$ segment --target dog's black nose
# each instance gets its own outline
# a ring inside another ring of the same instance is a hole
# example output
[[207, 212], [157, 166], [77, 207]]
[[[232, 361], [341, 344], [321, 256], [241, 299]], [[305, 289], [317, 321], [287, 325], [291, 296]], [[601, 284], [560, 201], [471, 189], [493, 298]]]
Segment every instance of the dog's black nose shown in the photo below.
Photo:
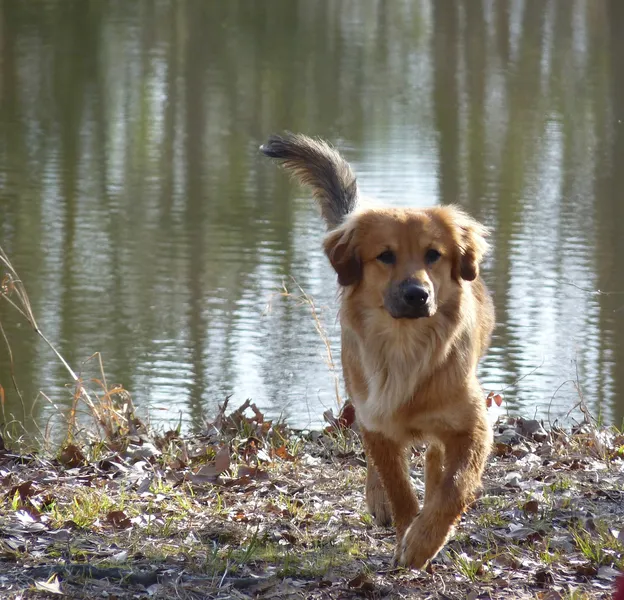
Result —
[[423, 286], [414, 282], [410, 282], [403, 285], [403, 297], [406, 304], [413, 307], [421, 307], [425, 305], [429, 299], [429, 295], [427, 291]]

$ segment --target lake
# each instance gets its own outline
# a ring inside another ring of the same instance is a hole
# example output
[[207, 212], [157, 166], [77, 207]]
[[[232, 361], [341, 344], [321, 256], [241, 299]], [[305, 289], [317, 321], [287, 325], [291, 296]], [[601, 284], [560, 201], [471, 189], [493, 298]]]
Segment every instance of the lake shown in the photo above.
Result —
[[[281, 416], [295, 427], [319, 427], [324, 410], [337, 407], [335, 380], [309, 299], [339, 365], [336, 280], [320, 248], [324, 227], [308, 193], [257, 152], [268, 134], [288, 130], [321, 136], [334, 143], [354, 166], [362, 192], [396, 206], [458, 203], [491, 228], [492, 250], [482, 270], [496, 303], [497, 323], [491, 350], [479, 369], [485, 390], [504, 391], [503, 411], [570, 424], [580, 418], [579, 399], [606, 422], [621, 424], [624, 414], [624, 57], [623, 0], [290, 0], [2, 1], [0, 10], [0, 241], [26, 285], [40, 328], [84, 378], [99, 377], [94, 352], [101, 355], [108, 382], [122, 384], [153, 422], [198, 426], [229, 395], [232, 408], [250, 397], [271, 419]], [[0, 319], [14, 356], [0, 337], [0, 376], [6, 414], [52, 427], [72, 399], [71, 381], [59, 361], [6, 302], [0, 301]]]

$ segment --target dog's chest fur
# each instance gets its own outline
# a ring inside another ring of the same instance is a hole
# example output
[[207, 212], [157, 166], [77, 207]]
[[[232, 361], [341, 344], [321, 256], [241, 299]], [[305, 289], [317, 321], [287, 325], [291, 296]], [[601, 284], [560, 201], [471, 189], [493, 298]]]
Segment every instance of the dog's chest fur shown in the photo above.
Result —
[[427, 379], [448, 354], [450, 347], [449, 341], [439, 334], [435, 327], [428, 326], [411, 328], [399, 327], [392, 324], [386, 330], [376, 327], [371, 327], [368, 335], [358, 341], [358, 348], [362, 365], [364, 369], [368, 391], [367, 397], [357, 405], [358, 417], [362, 425], [370, 431], [377, 431], [389, 434], [395, 427], [393, 423], [401, 406], [412, 399], [423, 381]]
[[[435, 317], [411, 321], [388, 319], [381, 321], [376, 318], [368, 319], [364, 316], [357, 324], [347, 318], [342, 320], [342, 326], [352, 331], [349, 337], [356, 346], [353, 350], [361, 364], [367, 390], [365, 397], [349, 390], [356, 404], [357, 419], [365, 429], [382, 433], [393, 438], [404, 435], [406, 424], [401, 417], [401, 408], [410, 402], [415, 412], [422, 408], [424, 421], [418, 424], [426, 431], [428, 421], [437, 419], [436, 408], [443, 407], [425, 406], [419, 407], [419, 391], [425, 385], [429, 385], [432, 377], [446, 378], [446, 381], [438, 381], [437, 386], [451, 387], [450, 374], [443, 367], [451, 352], [457, 351], [459, 361], [465, 368], [466, 373], [470, 370], [468, 366], [473, 360], [462, 351], [462, 340], [470, 329], [466, 320], [458, 322], [440, 311]], [[472, 299], [464, 298], [470, 305]]]

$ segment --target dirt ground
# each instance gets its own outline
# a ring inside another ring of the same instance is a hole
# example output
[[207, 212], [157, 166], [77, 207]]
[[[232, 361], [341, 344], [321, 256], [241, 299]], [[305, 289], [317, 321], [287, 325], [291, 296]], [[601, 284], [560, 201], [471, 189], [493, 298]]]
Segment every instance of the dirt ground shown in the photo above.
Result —
[[[391, 562], [395, 540], [393, 529], [376, 526], [366, 509], [364, 498], [365, 458], [350, 418], [332, 419], [325, 431], [302, 433], [268, 421], [248, 402], [226, 417], [225, 410], [198, 434], [181, 437], [177, 431], [149, 433], [140, 422], [108, 439], [66, 443], [53, 457], [0, 445], [0, 596], [4, 598], [223, 598], [429, 598], [434, 599], [523, 598], [559, 599], [612, 598], [615, 579], [624, 564], [624, 436], [614, 429], [583, 425], [571, 431], [544, 430], [538, 422], [508, 418], [495, 425], [496, 444], [484, 480], [483, 493], [463, 517], [452, 539], [424, 572], [393, 568]], [[413, 450], [413, 483], [422, 497], [422, 449]]]

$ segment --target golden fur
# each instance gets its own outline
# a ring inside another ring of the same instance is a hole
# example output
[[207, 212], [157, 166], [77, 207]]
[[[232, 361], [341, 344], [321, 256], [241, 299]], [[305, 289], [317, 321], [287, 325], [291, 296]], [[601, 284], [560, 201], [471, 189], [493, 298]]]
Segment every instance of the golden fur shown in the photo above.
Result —
[[[423, 567], [443, 546], [453, 526], [476, 493], [492, 441], [482, 390], [476, 376], [477, 363], [487, 348], [494, 322], [493, 305], [479, 273], [479, 265], [487, 248], [484, 227], [456, 207], [448, 206], [423, 209], [373, 207], [364, 209], [358, 199], [355, 178], [346, 162], [323, 142], [302, 136], [272, 137], [262, 151], [283, 161], [284, 165], [312, 187], [330, 229], [323, 246], [341, 284], [340, 317], [342, 336], [342, 364], [347, 390], [355, 406], [368, 461], [366, 491], [367, 505], [379, 524], [388, 524], [393, 516], [397, 532], [396, 560], [404, 566]], [[428, 441], [425, 469], [425, 498], [422, 511], [410, 482], [407, 461], [408, 451], [415, 440]]]

